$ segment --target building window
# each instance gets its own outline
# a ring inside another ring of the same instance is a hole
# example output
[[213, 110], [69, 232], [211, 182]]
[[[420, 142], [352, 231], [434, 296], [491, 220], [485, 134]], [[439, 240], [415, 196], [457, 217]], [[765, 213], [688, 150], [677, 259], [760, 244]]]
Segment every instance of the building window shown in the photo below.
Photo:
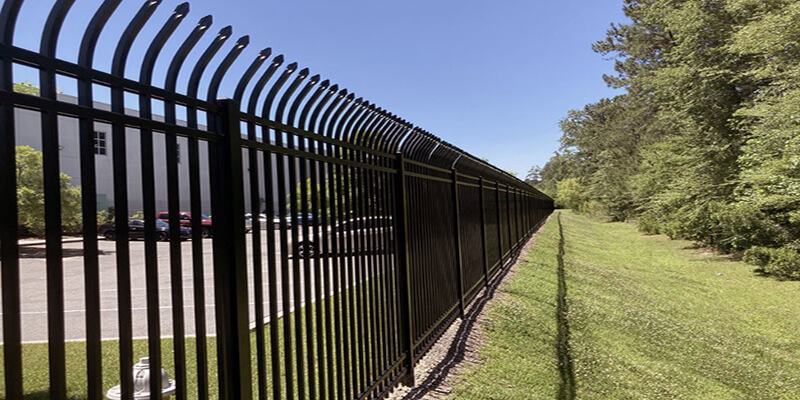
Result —
[[106, 138], [106, 133], [104, 132], [94, 131], [94, 150], [95, 154], [100, 155], [106, 155], [106, 148], [107, 150], [106, 143], [107, 145]]
[[181, 158], [180, 145], [178, 142], [176, 145], [176, 159], [178, 164], [182, 163], [181, 162]]

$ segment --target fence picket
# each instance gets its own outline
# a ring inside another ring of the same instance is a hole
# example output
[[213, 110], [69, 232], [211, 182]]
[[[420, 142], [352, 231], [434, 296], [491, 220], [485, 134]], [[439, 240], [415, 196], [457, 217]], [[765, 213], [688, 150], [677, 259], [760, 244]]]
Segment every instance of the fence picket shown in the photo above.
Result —
[[[47, 215], [47, 306], [50, 397], [63, 399], [76, 385], [68, 380], [69, 365], [64, 289], [68, 266], [63, 260], [59, 182], [60, 116], [77, 119], [81, 189], [85, 323], [86, 381], [80, 389], [96, 400], [107, 392], [105, 374], [118, 375], [122, 399], [133, 399], [135, 383], [130, 369], [145, 348], [152, 368], [170, 365], [169, 375], [177, 380], [177, 398], [267, 399], [298, 398], [380, 398], [399, 384], [413, 386], [415, 365], [451, 322], [464, 314], [481, 287], [500, 274], [553, 209], [553, 200], [516, 178], [377, 106], [293, 63], [285, 66], [282, 54], [267, 62], [272, 50], [262, 49], [239, 79], [231, 100], [221, 100], [222, 82], [250, 41], [245, 35], [229, 46], [232, 27], [223, 27], [196, 59], [183, 95], [177, 91], [180, 69], [212, 22], [210, 15], [201, 19], [172, 56], [163, 90], [151, 82], [158, 55], [188, 11], [188, 3], [180, 4], [152, 38], [139, 39], [149, 43], [138, 81], [124, 77], [130, 50], [162, 1], [146, 1], [130, 19], [115, 49], [110, 73], [94, 70], [94, 47], [121, 0], [104, 0], [84, 32], [77, 64], [56, 59], [58, 32], [72, 0], [57, 0], [49, 15], [39, 54], [13, 46], [13, 35], [22, 0], [5, 0], [0, 13], [0, 194], [0, 254], [2, 258], [4, 398], [21, 398], [27, 391], [22, 352], [29, 334], [21, 323], [21, 306], [28, 294], [21, 292], [16, 146], [35, 133], [19, 126], [15, 114], [28, 109], [40, 114], [45, 172], [44, 208]], [[112, 188], [115, 221], [112, 247], [99, 241], [95, 201], [100, 183]], [[14, 93], [12, 68], [17, 63], [40, 70], [41, 98]], [[111, 126], [111, 169], [103, 171], [95, 159], [94, 129], [97, 123]], [[144, 266], [136, 258], [140, 244], [131, 243], [129, 216], [143, 200]], [[169, 266], [161, 266], [157, 210], [161, 203], [167, 208]], [[55, 92], [55, 76], [65, 75], [78, 81], [77, 103]], [[113, 300], [104, 299], [100, 280], [103, 263], [113, 263]], [[216, 54], [228, 46], [224, 58], [213, 68], [205, 99], [198, 97], [199, 86]], [[95, 104], [94, 85], [110, 88], [110, 107]], [[120, 350], [112, 356], [101, 347], [102, 339], [115, 337]], [[149, 386], [151, 399], [160, 398], [161, 378], [156, 373]], [[175, 351], [162, 358], [162, 337], [171, 335]], [[117, 314], [101, 313], [101, 301], [116, 301]], [[183, 249], [179, 232], [190, 227], [191, 246]], [[251, 213], [253, 236], [245, 236], [244, 212]], [[139, 96], [137, 115], [125, 101], [126, 94]], [[187, 143], [188, 167], [179, 164], [181, 143]], [[152, 112], [153, 101], [164, 102], [164, 119]], [[135, 309], [142, 289], [145, 318]], [[137, 177], [142, 190], [129, 190], [129, 181]], [[168, 267], [169, 289], [159, 273]], [[239, 106], [251, 86], [245, 112]], [[150, 345], [139, 346], [139, 335], [145, 335]], [[160, 182], [159, 162], [165, 166], [164, 182]], [[162, 300], [169, 300], [171, 312], [163, 310]], [[178, 108], [185, 109], [185, 122], [179, 119]], [[195, 310], [185, 314], [184, 301]], [[210, 208], [213, 220], [202, 217]], [[130, 149], [142, 157], [127, 157]], [[159, 295], [162, 285], [171, 295]], [[194, 335], [194, 350], [187, 348]]]

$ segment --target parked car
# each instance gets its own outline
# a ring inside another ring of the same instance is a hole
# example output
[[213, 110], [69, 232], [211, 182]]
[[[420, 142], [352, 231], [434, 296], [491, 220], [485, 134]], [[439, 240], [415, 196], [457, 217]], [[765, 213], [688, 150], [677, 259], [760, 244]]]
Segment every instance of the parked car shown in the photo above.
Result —
[[[315, 222], [315, 215], [311, 213], [307, 213], [307, 217], [308, 223], [309, 225], [313, 225]], [[302, 213], [298, 213], [297, 217], [297, 221], [301, 226], [304, 222], [304, 218]]]
[[[359, 238], [366, 238], [365, 244], [369, 247], [359, 249], [354, 241], [351, 246], [355, 252], [365, 252], [383, 250], [386, 244], [386, 240], [385, 234], [389, 234], [389, 249], [393, 247], [394, 236], [391, 234], [393, 227], [392, 217], [376, 216], [378, 217], [366, 217], [349, 219], [339, 224], [335, 227], [336, 237], [336, 246], [339, 246], [340, 237], [344, 242], [353, 241]], [[300, 258], [315, 256], [321, 249], [320, 244], [310, 240], [301, 240], [294, 248], [294, 254]], [[334, 238], [333, 234], [334, 228], [328, 228], [328, 232], [326, 238], [329, 244], [328, 248], [331, 249]], [[338, 254], [346, 254], [346, 249], [339, 249]]]
[[[273, 219], [273, 223], [274, 227], [277, 231], [281, 229], [281, 224], [280, 217], [276, 215]], [[291, 217], [287, 215], [285, 218], [285, 228], [290, 230], [292, 226], [291, 221]]]
[[[249, 213], [245, 214], [245, 218], [246, 232], [252, 231], [253, 219], [252, 214]], [[267, 218], [265, 214], [259, 214], [258, 219], [259, 217], [259, 225], [261, 230], [267, 229]]]
[[[201, 214], [201, 237], [207, 238], [211, 237], [213, 233], [212, 226], [212, 222], [211, 217], [207, 215]], [[187, 227], [191, 227], [192, 221], [192, 214], [189, 212], [178, 212], [179, 220], [181, 225]], [[169, 212], [159, 212], [158, 215], [158, 219], [164, 222], [169, 223]]]
[[[144, 237], [144, 227], [145, 221], [142, 219], [130, 219], [128, 222], [128, 235], [130, 240], [143, 239]], [[156, 239], [160, 241], [166, 241], [170, 239], [170, 232], [169, 225], [161, 220], [156, 220]], [[116, 239], [117, 230], [114, 223], [107, 223], [99, 226], [99, 234], [103, 236], [106, 239], [112, 241]], [[191, 229], [183, 226], [180, 229], [180, 237], [182, 241], [191, 238]]]
[[244, 218], [245, 233], [248, 233], [252, 231], [252, 217], [249, 215], [251, 214], [246, 214], [245, 213]]
[[[293, 225], [291, 215], [287, 215], [285, 218], [286, 222], [286, 229], [291, 229]], [[281, 228], [280, 224], [280, 220], [279, 216], [274, 216], [273, 223], [276, 230]], [[308, 212], [307, 217], [309, 225], [313, 224], [315, 220], [314, 214]], [[301, 226], [304, 222], [302, 213], [297, 213], [297, 224]]]

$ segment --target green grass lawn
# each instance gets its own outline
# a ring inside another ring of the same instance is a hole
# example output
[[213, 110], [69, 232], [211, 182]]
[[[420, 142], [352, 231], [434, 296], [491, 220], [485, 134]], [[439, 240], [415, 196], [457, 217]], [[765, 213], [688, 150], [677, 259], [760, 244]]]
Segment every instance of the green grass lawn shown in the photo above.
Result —
[[554, 215], [542, 231], [532, 252], [522, 258], [517, 275], [498, 291], [498, 299], [489, 304], [485, 346], [479, 351], [484, 365], [470, 366], [460, 377], [452, 398], [473, 399], [541, 399], [564, 398], [563, 382], [558, 353], [568, 347], [577, 399], [800, 399], [800, 282], [783, 282], [756, 274], [752, 267], [692, 246], [691, 242], [670, 240], [660, 236], [642, 236], [631, 223], [604, 223], [568, 212], [562, 212], [565, 253], [566, 312], [564, 318], [568, 325], [569, 346], [559, 346], [558, 303], [558, 222]]
[[[46, 343], [23, 344], [23, 382], [25, 394], [25, 399], [49, 399], [48, 347]], [[86, 346], [84, 342], [68, 342], [65, 347], [67, 366], [66, 374], [69, 399], [86, 399]], [[107, 390], [119, 384], [119, 344], [117, 340], [102, 341], [103, 363], [103, 387]], [[186, 338], [187, 362], [187, 389], [189, 396], [197, 397], [197, 366], [195, 348], [195, 338]], [[207, 370], [211, 388], [210, 393], [215, 394], [217, 390], [216, 349], [216, 339], [212, 337], [207, 340], [209, 359]], [[170, 372], [170, 377], [174, 379], [173, 340], [164, 338], [161, 342], [162, 356], [162, 367]], [[142, 357], [148, 357], [148, 340], [134, 340], [133, 345], [134, 360], [138, 361]], [[0, 399], [6, 399], [4, 381], [0, 386]], [[0, 362], [0, 374], [4, 371]]]
[[[25, 400], [49, 399], [48, 347], [47, 343], [29, 343], [23, 345], [23, 384]], [[65, 347], [67, 364], [66, 376], [67, 380], [67, 397], [71, 400], [86, 399], [86, 342], [68, 342]], [[119, 344], [117, 340], [102, 341], [103, 363], [103, 386], [105, 390], [119, 384]], [[197, 371], [196, 338], [190, 337], [185, 340], [187, 376], [187, 398], [197, 398], [198, 394]], [[218, 398], [218, 393], [216, 337], [210, 337], [206, 339], [208, 356], [206, 368], [208, 373], [209, 387], [209, 398]], [[281, 397], [286, 398], [286, 378], [283, 328], [285, 320], [283, 317], [276, 319], [274, 327], [279, 333], [279, 354], [281, 378]], [[162, 366], [174, 380], [174, 344], [172, 339], [161, 339]], [[270, 336], [273, 325], [268, 323], [264, 328], [266, 351], [266, 369], [268, 398], [272, 398], [275, 387], [272, 378], [272, 366], [270, 360]], [[256, 337], [255, 331], [251, 331], [250, 339], [253, 391], [253, 397], [258, 399]], [[148, 340], [133, 340], [133, 354], [135, 362], [148, 355]], [[294, 336], [297, 313], [291, 313], [293, 363], [297, 361], [297, 341]], [[0, 345], [0, 400], [6, 399], [2, 350]], [[301, 338], [304, 348], [304, 362], [307, 353], [305, 328], [307, 323], [305, 318], [306, 308], [302, 307], [299, 312], [304, 317], [299, 319], [304, 332]], [[340, 300], [348, 301], [352, 293], [348, 288], [339, 295], [331, 297], [333, 306], [341, 306]], [[297, 365], [293, 365], [293, 376], [292, 384], [297, 397]], [[315, 359], [314, 372], [326, 366], [320, 365], [315, 341]], [[356, 335], [356, 340], [370, 342], [370, 333], [363, 336]], [[355, 359], [350, 365], [353, 370], [360, 367], [359, 360]], [[312, 338], [316, 341], [316, 323], [312, 321]], [[316, 302], [310, 306], [312, 313], [316, 311]], [[308, 397], [308, 378], [304, 383]], [[371, 284], [367, 283], [364, 290], [369, 290]], [[342, 372], [344, 367], [339, 365], [337, 371]], [[334, 382], [329, 389], [335, 390], [336, 386]], [[348, 346], [342, 348], [350, 355]], [[335, 330], [331, 339], [336, 340]], [[369, 303], [366, 312], [370, 312]], [[133, 370], [127, 367], [125, 372]]]

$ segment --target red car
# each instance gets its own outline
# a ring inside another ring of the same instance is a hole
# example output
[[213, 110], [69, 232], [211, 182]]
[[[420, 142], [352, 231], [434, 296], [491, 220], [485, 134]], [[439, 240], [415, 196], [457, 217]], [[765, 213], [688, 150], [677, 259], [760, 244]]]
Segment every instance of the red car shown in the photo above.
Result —
[[[211, 218], [207, 215], [201, 214], [201, 236], [204, 238], [208, 238], [212, 236], [212, 222]], [[179, 218], [181, 226], [191, 227], [192, 217], [190, 212], [178, 212]], [[158, 215], [158, 219], [165, 222], [169, 222], [169, 212], [159, 212]]]

